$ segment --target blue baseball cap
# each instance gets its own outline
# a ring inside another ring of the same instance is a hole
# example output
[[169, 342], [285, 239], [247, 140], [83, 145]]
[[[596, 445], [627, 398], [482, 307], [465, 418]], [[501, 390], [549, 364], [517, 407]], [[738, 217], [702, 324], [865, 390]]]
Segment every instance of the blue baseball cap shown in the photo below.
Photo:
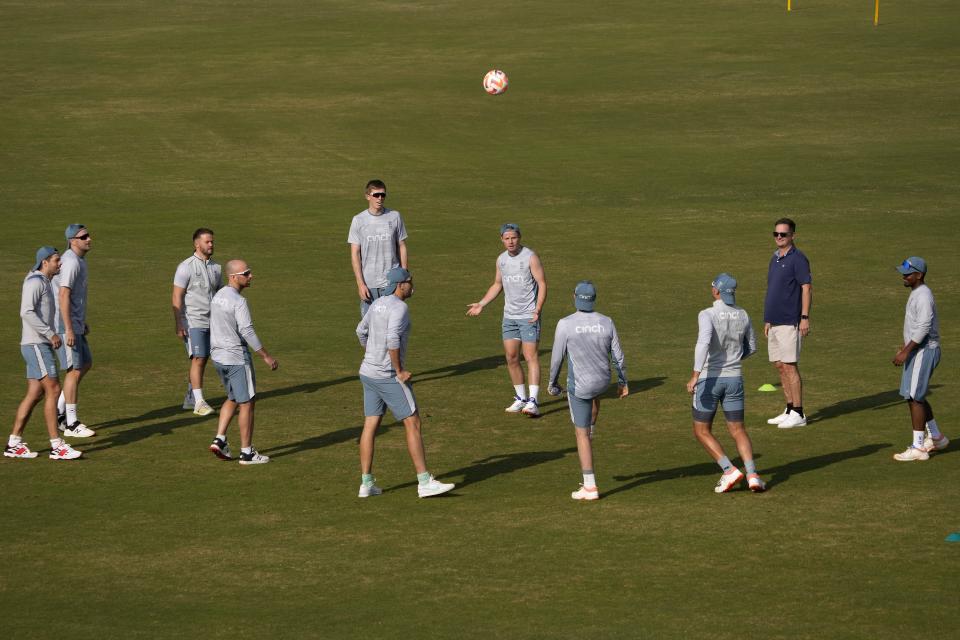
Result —
[[75, 223], [70, 225], [66, 228], [65, 235], [68, 250], [70, 247], [70, 241], [75, 238], [78, 232], [86, 228], [84, 224], [80, 223]]
[[35, 271], [40, 269], [43, 261], [55, 254], [59, 253], [57, 249], [51, 246], [43, 246], [37, 250], [35, 257], [37, 258], [32, 270]]
[[577, 310], [587, 312], [593, 312], [597, 293], [594, 284], [590, 281], [585, 280], [580, 282], [575, 286], [574, 297], [574, 303]]
[[903, 261], [896, 269], [902, 275], [907, 275], [911, 273], [920, 273], [925, 274], [927, 271], [927, 266], [924, 259], [916, 256], [912, 256]]
[[725, 272], [718, 275], [711, 284], [713, 288], [717, 289], [720, 295], [721, 300], [726, 304], [731, 305], [735, 304], [735, 294], [737, 286], [737, 280], [731, 275]]
[[504, 223], [500, 228], [500, 234], [501, 236], [508, 231], [515, 231], [519, 236], [521, 233], [519, 225], [514, 223]]
[[384, 289], [385, 294], [389, 295], [394, 293], [398, 284], [407, 281], [411, 279], [411, 274], [407, 270], [400, 267], [396, 267], [391, 269], [390, 269], [386, 275], [388, 281], [388, 285]]

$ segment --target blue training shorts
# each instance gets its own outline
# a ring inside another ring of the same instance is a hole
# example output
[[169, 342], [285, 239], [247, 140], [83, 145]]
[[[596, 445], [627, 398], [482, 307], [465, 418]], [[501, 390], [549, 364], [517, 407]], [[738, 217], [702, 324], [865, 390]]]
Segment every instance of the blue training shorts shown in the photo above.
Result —
[[189, 358], [209, 358], [210, 354], [210, 329], [198, 328], [188, 328], [188, 335], [185, 339], [185, 343], [187, 354]]
[[692, 412], [695, 421], [710, 423], [721, 405], [726, 419], [730, 422], [742, 422], [744, 418], [744, 392], [743, 379], [740, 375], [735, 377], [708, 377], [699, 379], [694, 390]]
[[249, 402], [255, 397], [255, 370], [249, 359], [244, 365], [227, 365], [214, 362], [215, 367], [226, 391], [228, 399], [240, 404]]
[[540, 323], [539, 319], [536, 323], [529, 322], [530, 318], [522, 319], [517, 319], [503, 318], [502, 325], [502, 340], [520, 340], [526, 343], [535, 343], [539, 342], [540, 330]]
[[415, 413], [417, 409], [414, 395], [410, 385], [399, 382], [395, 377], [380, 379], [374, 379], [360, 374], [364, 395], [364, 415], [367, 417], [384, 415], [388, 406], [397, 421], [401, 421]]
[[904, 364], [900, 388], [900, 395], [908, 400], [922, 401], [927, 394], [931, 377], [939, 362], [941, 352], [939, 347], [916, 349]]
[[26, 364], [26, 378], [40, 380], [48, 376], [54, 379], [58, 379], [58, 372], [55, 360], [53, 348], [50, 344], [41, 343], [37, 344], [21, 345], [21, 353]]

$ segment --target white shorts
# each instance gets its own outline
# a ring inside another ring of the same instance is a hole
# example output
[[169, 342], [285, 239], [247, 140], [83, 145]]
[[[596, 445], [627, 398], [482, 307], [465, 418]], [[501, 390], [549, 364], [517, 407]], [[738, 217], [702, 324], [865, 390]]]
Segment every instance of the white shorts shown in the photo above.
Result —
[[802, 340], [797, 326], [791, 325], [772, 325], [767, 334], [769, 362], [797, 363], [800, 355]]

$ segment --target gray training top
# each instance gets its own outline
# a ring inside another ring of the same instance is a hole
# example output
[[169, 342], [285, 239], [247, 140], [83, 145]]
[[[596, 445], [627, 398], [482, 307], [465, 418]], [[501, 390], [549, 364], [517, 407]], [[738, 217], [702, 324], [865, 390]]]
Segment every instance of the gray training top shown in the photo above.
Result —
[[627, 384], [625, 362], [618, 335], [612, 319], [600, 313], [578, 311], [558, 321], [553, 343], [549, 382], [550, 386], [556, 386], [565, 354], [568, 361], [568, 391], [578, 398], [589, 400], [601, 394], [609, 387], [611, 375], [610, 359], [611, 353], [617, 370], [618, 384], [623, 385]]
[[504, 293], [504, 310], [503, 317], [509, 319], [530, 319], [535, 313], [538, 294], [538, 285], [532, 274], [530, 267], [530, 259], [536, 254], [527, 247], [523, 247], [516, 256], [511, 256], [508, 251], [504, 251], [497, 259], [497, 263], [501, 276], [501, 280]]
[[254, 351], [258, 351], [263, 347], [254, 329], [246, 299], [233, 287], [227, 286], [220, 289], [211, 301], [210, 330], [211, 358], [217, 363], [223, 365], [241, 365], [246, 363], [249, 357], [247, 346]]
[[912, 340], [921, 347], [935, 348], [940, 346], [939, 324], [933, 294], [928, 285], [922, 284], [912, 290], [907, 302], [903, 330], [904, 344]]
[[360, 375], [376, 379], [387, 379], [395, 377], [397, 373], [392, 364], [389, 353], [389, 349], [398, 349], [401, 366], [404, 362], [411, 325], [407, 304], [394, 295], [387, 295], [375, 300], [357, 327], [356, 332], [361, 345], [365, 347], [365, 354], [359, 370]]
[[694, 371], [701, 372], [701, 377], [737, 377], [742, 375], [741, 361], [757, 351], [756, 338], [747, 312], [742, 308], [735, 305], [727, 305], [721, 300], [716, 300], [712, 307], [702, 310], [698, 316], [699, 330], [694, 359]]
[[182, 316], [189, 328], [209, 329], [210, 302], [215, 294], [222, 286], [222, 273], [221, 266], [211, 260], [204, 260], [194, 254], [178, 265], [175, 274], [173, 284], [178, 287], [185, 289], [184, 306]]
[[360, 251], [363, 280], [368, 288], [384, 288], [388, 284], [386, 274], [390, 269], [401, 266], [399, 256], [399, 243], [407, 238], [407, 233], [400, 213], [396, 210], [386, 209], [378, 215], [373, 214], [367, 209], [353, 217], [348, 236], [348, 243], [360, 246]]
[[69, 248], [61, 256], [61, 268], [59, 274], [53, 277], [52, 285], [55, 296], [55, 302], [57, 306], [56, 325], [59, 333], [64, 334], [66, 330], [64, 319], [64, 310], [59, 308], [59, 291], [62, 286], [70, 288], [69, 303], [69, 315], [73, 332], [78, 335], [83, 335], [86, 324], [85, 320], [87, 303], [87, 265], [85, 259], [80, 257]]
[[55, 327], [56, 310], [53, 291], [50, 281], [38, 270], [28, 274], [23, 282], [20, 314], [22, 321], [22, 332], [21, 345], [44, 344], [50, 344], [52, 336], [56, 334]]

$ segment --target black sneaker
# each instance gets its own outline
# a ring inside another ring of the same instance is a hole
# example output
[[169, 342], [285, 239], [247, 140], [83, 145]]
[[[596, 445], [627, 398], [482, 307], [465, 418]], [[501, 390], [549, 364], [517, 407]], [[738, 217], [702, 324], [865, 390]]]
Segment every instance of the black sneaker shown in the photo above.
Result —
[[228, 445], [226, 441], [216, 436], [209, 447], [210, 451], [219, 458], [223, 460], [231, 460], [233, 459]]
[[57, 418], [58, 428], [57, 426], [59, 432], [64, 432], [66, 428], [67, 424], [66, 413], [58, 413]]
[[251, 453], [241, 453], [239, 463], [242, 465], [264, 464], [269, 462], [270, 458], [257, 452], [256, 449], [251, 449]]

